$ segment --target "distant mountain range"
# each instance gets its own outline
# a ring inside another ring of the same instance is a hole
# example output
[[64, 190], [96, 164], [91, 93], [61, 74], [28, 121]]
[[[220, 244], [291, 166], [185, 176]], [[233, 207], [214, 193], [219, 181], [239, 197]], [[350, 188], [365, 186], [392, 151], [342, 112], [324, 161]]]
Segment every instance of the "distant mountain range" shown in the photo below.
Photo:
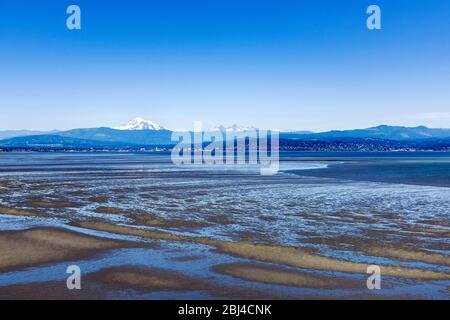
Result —
[[433, 138], [450, 138], [450, 129], [438, 129], [428, 128], [424, 126], [410, 127], [381, 125], [379, 126], [365, 129], [361, 129], [338, 131], [332, 131], [317, 133], [288, 133], [292, 137], [313, 139], [326, 138], [365, 138], [382, 139], [402, 141], [411, 140], [417, 140]]
[[115, 149], [127, 148], [131, 145], [127, 143], [117, 142], [99, 141], [75, 138], [56, 135], [36, 135], [32, 136], [24, 136], [7, 139], [0, 141], [0, 147], [7, 148], [28, 148], [36, 150], [43, 149]]
[[0, 131], [0, 140], [14, 137], [26, 136], [44, 134], [55, 134], [59, 132], [56, 130], [48, 132], [41, 131], [25, 130], [6, 130], [4, 131]]
[[[122, 150], [148, 149], [158, 146], [168, 148], [176, 143], [171, 141], [172, 132], [157, 123], [139, 118], [135, 118], [122, 126], [114, 128], [107, 127], [75, 129], [64, 131], [55, 131], [45, 132], [25, 130], [13, 131], [0, 131], [0, 149], [7, 150], [21, 149], [44, 150], [79, 150], [83, 149]], [[373, 128], [338, 131], [332, 131], [316, 133], [304, 131], [280, 132], [280, 150], [324, 151], [328, 150], [339, 151], [372, 151], [407, 150], [443, 150], [450, 151], [450, 129], [434, 129], [423, 126], [415, 127], [406, 127], [381, 125]], [[235, 131], [240, 132], [254, 128], [235, 126], [229, 127], [220, 126], [212, 130], [219, 130], [223, 132]]]

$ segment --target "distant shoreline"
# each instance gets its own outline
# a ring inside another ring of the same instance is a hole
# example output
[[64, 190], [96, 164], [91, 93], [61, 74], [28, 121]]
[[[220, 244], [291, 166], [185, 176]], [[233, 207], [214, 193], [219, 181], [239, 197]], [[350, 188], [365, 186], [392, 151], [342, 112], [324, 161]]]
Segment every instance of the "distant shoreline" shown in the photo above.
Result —
[[[1, 149], [0, 147], [0, 153], [140, 153], [168, 154], [172, 151], [171, 149], [163, 150], [138, 150], [102, 149], [47, 149], [21, 148]], [[357, 153], [361, 154], [366, 153], [376, 154], [397, 153], [397, 154], [406, 153], [410, 154], [415, 153], [446, 153], [450, 154], [450, 149], [440, 150], [289, 150], [279, 149], [280, 153], [309, 153], [313, 154], [316, 153], [333, 153], [338, 154], [353, 153]]]

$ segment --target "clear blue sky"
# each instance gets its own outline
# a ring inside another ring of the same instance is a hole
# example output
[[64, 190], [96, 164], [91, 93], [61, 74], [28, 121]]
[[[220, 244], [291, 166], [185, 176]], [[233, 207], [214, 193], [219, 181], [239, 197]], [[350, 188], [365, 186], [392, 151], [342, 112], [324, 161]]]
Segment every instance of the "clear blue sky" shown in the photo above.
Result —
[[[0, 0], [0, 129], [60, 129], [118, 125], [136, 116], [152, 119], [169, 128], [190, 128], [194, 120], [202, 120], [206, 126], [241, 124], [268, 128], [314, 130], [357, 128], [381, 124], [412, 125], [423, 124], [434, 127], [450, 127], [450, 0], [419, 1], [335, 0], [286, 1], [280, 0], [148, 0], [109, 1], [97, 0]], [[366, 27], [366, 7], [377, 3], [382, 9], [382, 31], [369, 31]], [[66, 7], [71, 4], [80, 5], [82, 12], [82, 31], [66, 30]]]

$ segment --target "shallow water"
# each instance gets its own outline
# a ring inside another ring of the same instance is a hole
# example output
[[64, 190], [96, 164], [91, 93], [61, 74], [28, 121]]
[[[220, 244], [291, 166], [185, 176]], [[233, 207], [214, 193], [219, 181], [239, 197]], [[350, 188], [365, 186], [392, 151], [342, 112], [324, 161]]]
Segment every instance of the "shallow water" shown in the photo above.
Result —
[[[320, 177], [329, 177], [350, 180], [381, 182], [403, 184], [431, 186], [446, 187], [450, 187], [450, 157], [449, 153], [420, 153], [409, 155], [402, 153], [398, 154], [394, 153], [388, 153], [384, 156], [367, 155], [366, 157], [356, 156], [354, 153], [345, 157], [341, 155], [339, 163], [335, 161], [327, 166], [314, 171], [309, 170], [296, 173], [304, 175]], [[332, 157], [328, 156], [327, 161], [336, 160], [336, 157]]]
[[[198, 236], [229, 241], [240, 241], [317, 249], [321, 255], [371, 264], [388, 264], [450, 272], [449, 266], [385, 257], [374, 256], [362, 251], [356, 243], [402, 244], [436, 253], [449, 254], [450, 192], [448, 181], [450, 169], [450, 158], [444, 155], [402, 154], [367, 155], [305, 154], [282, 154], [280, 173], [274, 176], [260, 176], [257, 170], [236, 170], [216, 167], [198, 168], [173, 166], [168, 155], [161, 154], [79, 153], [0, 153], [0, 179], [9, 180], [8, 186], [0, 188], [0, 204], [9, 207], [45, 212], [45, 216], [34, 218], [0, 216], [0, 230], [10, 230], [45, 225], [64, 226], [73, 221], [106, 221], [116, 224], [136, 224], [131, 215], [137, 213], [168, 220], [195, 222], [190, 224], [141, 225], [145, 228], [183, 235]], [[140, 259], [141, 251], [126, 250], [92, 261], [84, 261], [87, 270], [118, 264], [127, 261], [177, 270], [193, 274], [197, 267], [206, 275], [213, 275], [220, 281], [258, 288], [275, 288], [285, 294], [320, 296], [338, 296], [346, 292], [314, 289], [294, 288], [250, 282], [212, 273], [209, 268], [216, 263], [242, 260], [211, 252], [202, 245], [177, 244], [178, 249], [187, 254], [202, 252], [203, 258], [194, 262], [176, 263], [171, 259], [178, 254], [173, 248], [174, 244], [167, 243], [160, 249], [148, 249], [152, 258]], [[395, 281], [396, 285], [388, 291], [373, 294], [398, 295], [406, 293], [429, 298], [447, 298], [449, 281]], [[0, 285], [63, 278], [61, 274], [53, 275], [51, 266], [4, 274]], [[352, 294], [367, 294], [364, 276], [361, 281], [362, 289]], [[152, 298], [164, 298], [168, 293], [143, 295]], [[65, 204], [42, 208], [42, 202]], [[99, 207], [114, 208], [117, 212], [103, 212]], [[173, 293], [170, 297], [186, 297], [186, 295]], [[196, 297], [205, 297], [205, 293], [192, 293]], [[425, 230], [434, 227], [439, 231], [434, 233]]]

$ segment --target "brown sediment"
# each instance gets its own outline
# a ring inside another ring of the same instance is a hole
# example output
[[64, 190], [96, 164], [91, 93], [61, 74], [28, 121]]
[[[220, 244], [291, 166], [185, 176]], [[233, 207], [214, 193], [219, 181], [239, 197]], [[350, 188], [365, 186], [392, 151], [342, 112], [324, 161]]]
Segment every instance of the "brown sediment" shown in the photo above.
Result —
[[0, 188], [5, 188], [9, 186], [11, 182], [11, 180], [2, 180], [4, 179], [0, 180]]
[[277, 217], [271, 216], [265, 215], [267, 216], [258, 216], [259, 219], [264, 221], [268, 221], [270, 222], [279, 220], [279, 218]]
[[88, 275], [87, 279], [101, 282], [110, 285], [125, 288], [132, 288], [138, 290], [143, 290], [147, 292], [156, 291], [184, 291], [201, 290], [206, 288], [205, 283], [200, 279], [191, 278], [177, 272], [158, 268], [150, 268], [138, 266], [122, 266], [103, 269], [95, 273]]
[[159, 200], [159, 196], [154, 194], [142, 193], [138, 195], [140, 196], [138, 197], [145, 199], [152, 200], [156, 201]]
[[307, 272], [288, 270], [252, 263], [230, 263], [228, 264], [224, 264], [216, 265], [211, 268], [213, 271], [246, 280], [254, 281], [271, 284], [276, 284], [295, 287], [308, 288], [365, 288], [365, 281], [347, 280], [335, 277], [328, 277]]
[[12, 181], [10, 180], [0, 180], [0, 194], [7, 194], [11, 192], [12, 191], [11, 188]]
[[[302, 268], [354, 273], [366, 274], [368, 264], [352, 262], [313, 254], [307, 252], [296, 248], [271, 245], [263, 245], [244, 243], [225, 243], [217, 243], [218, 250], [223, 253], [264, 261], [274, 262], [278, 263]], [[405, 278], [422, 279], [450, 279], [450, 274], [442, 272], [428, 270], [391, 266], [380, 266], [382, 275]]]
[[88, 194], [87, 192], [80, 190], [74, 190], [72, 191], [67, 191], [67, 193], [65, 194], [72, 196], [87, 196]]
[[[421, 232], [426, 233], [437, 234], [444, 237], [450, 238], [450, 230], [448, 229], [442, 229], [431, 227], [426, 227], [418, 225], [411, 226], [409, 225], [402, 225], [404, 226], [400, 226], [405, 230], [406, 230], [414, 232]], [[445, 228], [445, 225], [441, 227]]]
[[108, 197], [106, 196], [92, 196], [87, 199], [91, 202], [101, 203], [105, 203], [108, 202]]
[[117, 287], [123, 289], [132, 289], [143, 292], [178, 291], [186, 292], [193, 291], [203, 291], [214, 297], [221, 298], [260, 299], [295, 298], [281, 293], [263, 291], [241, 286], [231, 285], [220, 283], [207, 279], [196, 277], [192, 277], [176, 271], [150, 267], [131, 265], [106, 268], [85, 277], [85, 281], [100, 283], [109, 287]]
[[[85, 300], [116, 299], [114, 294], [116, 290], [131, 289], [138, 291], [154, 291], [154, 287], [150, 290], [146, 289], [142, 286], [134, 287], [128, 281], [118, 282], [114, 284], [106, 283], [107, 279], [103, 278], [101, 274], [103, 270], [82, 278], [81, 290], [68, 290], [66, 284], [66, 279], [58, 281], [35, 282], [24, 284], [19, 284], [4, 286], [0, 287], [0, 300]], [[393, 299], [417, 299], [417, 296], [390, 296], [384, 295], [380, 296], [367, 294], [365, 295], [351, 295], [337, 296], [333, 295], [309, 296], [296, 294], [290, 295], [275, 291], [257, 290], [248, 287], [240, 286], [232, 286], [224, 284], [210, 284], [203, 280], [202, 281], [205, 285], [199, 290], [205, 290], [211, 297], [233, 299], [315, 299], [350, 299], [354, 300]], [[192, 291], [190, 287], [178, 290], [172, 290], [175, 292], [186, 291], [184, 292]], [[135, 298], [132, 294], [126, 297], [119, 295], [120, 299], [131, 299]], [[117, 267], [115, 273], [120, 273], [120, 267]], [[133, 268], [132, 266], [124, 266], [128, 269]], [[168, 291], [164, 289], [157, 291]], [[172, 298], [176, 298], [176, 293]], [[142, 270], [141, 266], [138, 270]]]
[[390, 221], [395, 220], [395, 222], [398, 222], [398, 220], [403, 220], [403, 217], [397, 212], [376, 211], [375, 211], [373, 213], [374, 217], [379, 218], [385, 219]]
[[176, 235], [168, 233], [156, 231], [152, 231], [143, 229], [139, 229], [126, 226], [117, 225], [113, 225], [108, 223], [102, 222], [81, 221], [77, 222], [72, 222], [71, 224], [78, 227], [100, 231], [104, 231], [114, 233], [125, 235], [134, 236], [159, 240], [180, 241], [189, 241], [193, 242], [191, 238], [206, 241], [211, 241], [206, 238], [197, 238], [186, 236]]
[[207, 217], [207, 220], [211, 222], [224, 225], [227, 224], [233, 224], [237, 223], [233, 220], [233, 218], [227, 215], [212, 215]]
[[102, 250], [125, 247], [138, 246], [131, 242], [106, 239], [82, 234], [64, 229], [56, 228], [34, 228], [30, 229], [17, 231], [5, 231], [0, 233], [0, 269], [1, 271], [27, 267], [71, 259], [75, 259], [87, 257], [95, 254]]
[[392, 242], [380, 241], [374, 241], [371, 239], [354, 237], [352, 236], [336, 236], [334, 237], [316, 237], [305, 240], [309, 243], [316, 244], [323, 244], [338, 249], [344, 250], [360, 251], [372, 256], [391, 258], [410, 261], [419, 261], [432, 264], [450, 266], [450, 256], [443, 254], [428, 252], [424, 250], [419, 250], [411, 247], [411, 244], [404, 243], [403, 241], [396, 241], [400, 244], [393, 244]]
[[341, 217], [347, 221], [351, 222], [355, 222], [358, 223], [363, 222], [367, 224], [375, 224], [379, 222], [378, 220], [372, 217], [366, 215], [353, 213], [349, 211], [345, 210], [341, 210], [340, 212], [336, 214], [337, 217]]
[[149, 213], [141, 212], [136, 212], [136, 210], [113, 207], [100, 206], [93, 210], [97, 213], [110, 214], [125, 214], [134, 220], [135, 225], [149, 226], [160, 227], [164, 228], [203, 227], [208, 225], [208, 223], [200, 221], [187, 220], [175, 219], [166, 219]]
[[363, 246], [361, 250], [373, 256], [378, 256], [390, 258], [394, 258], [402, 260], [419, 261], [437, 265], [450, 266], [450, 256], [442, 254], [433, 253], [397, 246], [383, 244], [382, 246], [375, 246], [371, 245], [367, 246]]
[[134, 193], [136, 190], [134, 188], [128, 187], [125, 187], [121, 188], [115, 188], [111, 190], [111, 192], [121, 195], [128, 193]]
[[[74, 225], [84, 228], [92, 229], [96, 230], [155, 239], [173, 241], [190, 242], [215, 246], [219, 252], [246, 258], [277, 263], [301, 268], [353, 273], [366, 274], [368, 264], [352, 262], [318, 255], [297, 248], [274, 245], [256, 244], [245, 242], [230, 242], [215, 240], [203, 237], [197, 237], [177, 235], [163, 232], [158, 232], [124, 226], [119, 226], [101, 222], [75, 222]], [[422, 279], [450, 279], [450, 274], [442, 272], [429, 270], [392, 266], [381, 266], [381, 271], [383, 275], [405, 278]]]
[[72, 208], [82, 206], [78, 203], [73, 202], [69, 201], [62, 201], [54, 200], [50, 201], [42, 200], [29, 200], [24, 202], [25, 206], [29, 207], [46, 208], [68, 208], [72, 207]]
[[200, 221], [187, 220], [175, 219], [166, 219], [155, 215], [147, 214], [135, 214], [131, 216], [135, 219], [134, 220], [137, 225], [152, 226], [162, 227], [169, 228], [181, 228], [185, 227], [187, 228], [200, 227], [204, 227], [210, 224]]
[[236, 239], [238, 239], [242, 241], [246, 241], [250, 242], [254, 241], [261, 240], [261, 235], [255, 232], [249, 231], [239, 231], [234, 234], [236, 237]]
[[12, 208], [1, 205], [0, 206], [0, 214], [12, 215], [21, 216], [41, 216], [44, 214], [34, 211], [21, 209], [19, 208]]
[[24, 284], [18, 284], [0, 287], [0, 300], [91, 300], [106, 299], [108, 290], [98, 285], [92, 286], [83, 281], [81, 290], [69, 290], [66, 285], [66, 281], [65, 279], [61, 281], [35, 282]]
[[125, 212], [127, 210], [125, 209], [114, 207], [108, 207], [100, 206], [102, 207], [97, 207], [94, 211], [97, 213], [114, 214], [120, 214]]
[[184, 262], [198, 260], [202, 258], [201, 256], [191, 255], [187, 256], [183, 256], [172, 258], [171, 260], [179, 262]]

